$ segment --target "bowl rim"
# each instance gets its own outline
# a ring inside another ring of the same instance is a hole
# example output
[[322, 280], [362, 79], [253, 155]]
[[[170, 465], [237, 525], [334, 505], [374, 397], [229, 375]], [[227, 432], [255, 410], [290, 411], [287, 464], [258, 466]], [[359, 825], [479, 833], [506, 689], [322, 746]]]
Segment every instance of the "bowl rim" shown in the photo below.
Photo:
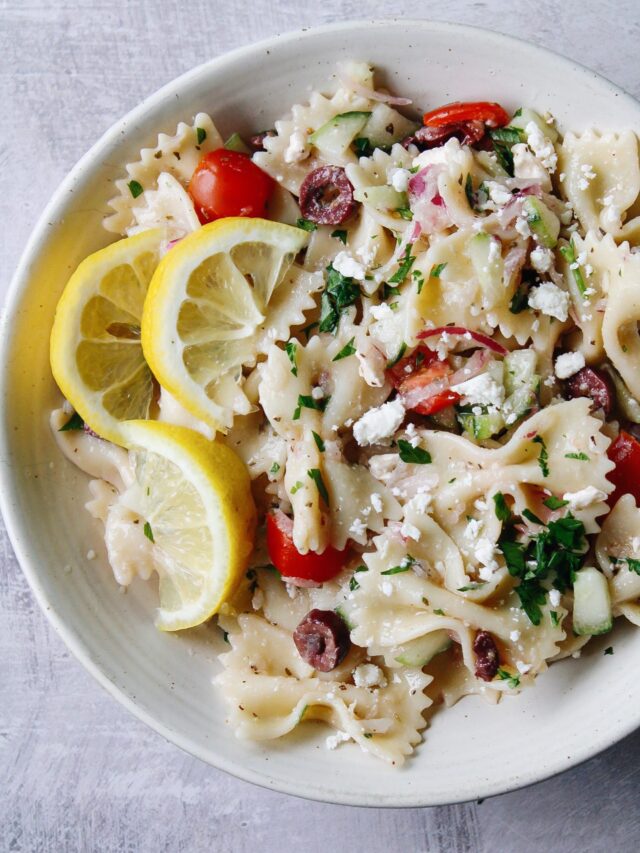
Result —
[[[108, 128], [77, 162], [56, 189], [40, 215], [21, 255], [7, 292], [0, 316], [0, 399], [6, 398], [8, 379], [7, 365], [13, 344], [11, 321], [29, 284], [29, 269], [34, 259], [46, 246], [54, 221], [58, 219], [73, 188], [101, 153], [151, 108], [177, 87], [188, 87], [191, 80], [204, 73], [214, 75], [226, 66], [260, 51], [268, 51], [294, 41], [312, 39], [318, 35], [343, 31], [407, 26], [439, 33], [446, 37], [480, 35], [498, 46], [516, 48], [538, 59], [545, 56], [585, 78], [595, 78], [608, 86], [613, 96], [620, 97], [635, 112], [640, 108], [638, 101], [618, 85], [584, 65], [547, 48], [517, 37], [483, 27], [425, 19], [376, 18], [372, 19], [355, 19], [289, 31], [235, 48], [189, 69], [150, 94]], [[29, 537], [24, 518], [11, 499], [13, 492], [19, 489], [10, 465], [0, 465], [0, 509], [15, 556], [37, 602], [54, 630], [74, 656], [102, 687], [133, 715], [171, 743], [198, 759], [241, 780], [266, 789], [320, 802], [351, 806], [406, 808], [455, 804], [470, 801], [466, 795], [444, 800], [416, 795], [396, 801], [388, 796], [382, 805], [371, 795], [367, 797], [334, 794], [330, 799], [301, 791], [299, 785], [282, 778], [274, 781], [266, 771], [255, 771], [238, 762], [218, 756], [203, 756], [197, 745], [177, 731], [170, 729], [122, 691], [92, 659], [86, 648], [51, 606], [39, 580], [39, 572], [30, 562], [21, 541]], [[574, 751], [570, 761], [550, 758], [543, 773], [523, 770], [517, 782], [477, 780], [474, 798], [485, 798], [511, 792], [551, 778], [592, 758], [629, 735], [640, 726], [640, 708], [636, 719], [630, 718], [616, 729], [600, 731], [583, 747]], [[0, 459], [10, 459], [11, 434], [3, 413], [0, 419]]]

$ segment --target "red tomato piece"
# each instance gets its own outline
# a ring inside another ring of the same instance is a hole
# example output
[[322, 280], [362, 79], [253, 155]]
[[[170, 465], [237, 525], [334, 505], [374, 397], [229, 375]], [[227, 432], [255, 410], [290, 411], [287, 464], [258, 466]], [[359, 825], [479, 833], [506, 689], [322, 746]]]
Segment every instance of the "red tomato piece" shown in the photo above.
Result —
[[640, 506], [640, 443], [628, 433], [621, 431], [616, 439], [610, 446], [608, 450], [608, 456], [617, 466], [607, 475], [609, 480], [614, 484], [616, 488], [609, 498], [609, 503], [612, 508], [621, 496], [628, 493], [634, 497], [636, 504]]
[[387, 370], [387, 376], [394, 388], [398, 388], [401, 383], [417, 371], [426, 367], [437, 359], [437, 353], [433, 350], [426, 346], [418, 346], [410, 355], [402, 359]]
[[509, 116], [499, 104], [491, 102], [455, 102], [440, 107], [424, 114], [423, 119], [424, 125], [436, 127], [456, 123], [475, 120], [481, 121], [490, 127], [500, 127], [508, 124]]
[[273, 179], [252, 162], [248, 156], [242, 153], [221, 148], [206, 154], [195, 169], [188, 188], [189, 194], [193, 201], [198, 217], [203, 224], [220, 218], [235, 216], [258, 217], [265, 215], [267, 202], [275, 186]]
[[295, 547], [292, 537], [292, 521], [281, 512], [267, 514], [267, 549], [272, 563], [284, 578], [294, 578], [308, 580], [318, 583], [322, 583], [329, 580], [341, 571], [345, 563], [346, 550], [340, 551], [329, 545], [322, 554], [311, 552], [302, 555]]
[[[431, 363], [415, 372], [407, 375], [399, 384], [397, 388], [400, 395], [406, 395], [419, 389], [424, 388], [439, 380], [444, 379], [452, 373], [450, 365], [446, 362], [438, 361], [437, 357]], [[437, 391], [431, 396], [410, 407], [410, 410], [419, 414], [428, 415], [434, 414], [460, 400], [460, 395], [452, 390], [445, 388]]]

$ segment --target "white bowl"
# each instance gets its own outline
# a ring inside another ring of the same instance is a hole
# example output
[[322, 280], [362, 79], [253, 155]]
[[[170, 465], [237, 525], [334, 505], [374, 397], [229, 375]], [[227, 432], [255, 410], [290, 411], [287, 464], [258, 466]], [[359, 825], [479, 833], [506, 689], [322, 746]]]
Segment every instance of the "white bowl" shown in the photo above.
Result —
[[[393, 91], [413, 98], [416, 105], [432, 107], [451, 100], [495, 99], [511, 109], [523, 104], [554, 113], [563, 129], [640, 127], [640, 105], [598, 75], [544, 50], [492, 32], [441, 23], [386, 21], [348, 23], [280, 37], [239, 50], [192, 70], [147, 99], [107, 133], [75, 167], [45, 210], [20, 263], [3, 320], [0, 459], [2, 509], [16, 554], [42, 608], [78, 660], [126, 707], [171, 741], [200, 758], [239, 777], [273, 789], [325, 801], [374, 806], [422, 806], [462, 801], [504, 792], [560, 772], [614, 743], [640, 725], [640, 680], [634, 676], [640, 654], [640, 634], [624, 625], [577, 659], [561, 662], [539, 678], [534, 688], [493, 708], [474, 696], [435, 714], [423, 744], [401, 770], [394, 770], [347, 745], [331, 753], [322, 746], [328, 731], [310, 722], [286, 740], [257, 745], [237, 740], [226, 723], [222, 699], [211, 684], [221, 643], [218, 630], [210, 626], [180, 635], [161, 634], [153, 626], [156, 587], [140, 583], [121, 595], [107, 565], [99, 526], [82, 508], [88, 496], [86, 478], [61, 457], [50, 434], [46, 417], [60, 397], [49, 371], [48, 341], [55, 305], [67, 279], [79, 261], [111, 239], [99, 226], [115, 180], [140, 148], [201, 110], [209, 111], [223, 133], [261, 130], [306, 96], [310, 86], [322, 86], [340, 59], [354, 57], [374, 62]], [[603, 657], [603, 646], [615, 642], [615, 655]], [[99, 555], [89, 563], [86, 556], [91, 548]]]

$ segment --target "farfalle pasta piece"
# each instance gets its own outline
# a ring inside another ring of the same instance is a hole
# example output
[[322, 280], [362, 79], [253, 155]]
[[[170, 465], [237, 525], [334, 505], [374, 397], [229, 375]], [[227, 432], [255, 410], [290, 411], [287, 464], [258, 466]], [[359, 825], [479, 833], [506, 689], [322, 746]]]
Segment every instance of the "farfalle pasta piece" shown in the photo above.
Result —
[[119, 193], [107, 203], [115, 211], [102, 221], [107, 231], [123, 235], [137, 223], [132, 209], [141, 207], [140, 194], [136, 186], [135, 193], [130, 187], [130, 182], [135, 182], [144, 191], [157, 189], [159, 176], [165, 172], [171, 175], [185, 188], [203, 155], [220, 147], [223, 143], [222, 139], [210, 117], [204, 113], [198, 113], [191, 125], [184, 122], [180, 122], [174, 135], [159, 134], [155, 147], [141, 149], [139, 160], [128, 163], [124, 166], [128, 177], [116, 180], [115, 185]]
[[585, 231], [600, 229], [616, 238], [624, 238], [625, 224], [628, 230], [631, 223], [625, 223], [626, 212], [632, 207], [640, 191], [640, 170], [637, 139], [631, 129], [617, 133], [599, 133], [594, 130], [588, 130], [579, 136], [568, 131], [559, 149], [559, 171], [564, 174], [563, 189]]
[[638, 617], [640, 613], [640, 510], [636, 505], [632, 495], [626, 494], [620, 498], [603, 523], [596, 541], [596, 555], [598, 563], [608, 579], [614, 615], [624, 615], [635, 624], [640, 625]]
[[606, 305], [602, 322], [602, 337], [606, 354], [635, 397], [640, 399], [640, 372], [637, 367], [640, 362], [640, 337], [637, 324], [640, 320], [640, 256], [631, 252], [627, 244], [623, 244], [620, 248], [621, 261], [609, 272], [609, 285]]
[[131, 207], [131, 214], [135, 224], [126, 228], [126, 235], [130, 236], [145, 230], [161, 227], [165, 229], [166, 239], [170, 242], [181, 238], [198, 229], [200, 225], [194, 206], [187, 192], [175, 177], [168, 173], [162, 173], [158, 176], [156, 188], [145, 190], [141, 195], [138, 203]]
[[227, 632], [232, 651], [219, 656], [225, 670], [215, 679], [229, 707], [229, 716], [238, 737], [263, 740], [280, 737], [291, 731], [303, 720], [317, 720], [327, 723], [357, 743], [364, 751], [399, 766], [421, 739], [420, 731], [427, 725], [421, 713], [431, 704], [423, 690], [432, 680], [418, 669], [407, 669], [397, 673], [383, 670], [385, 686], [357, 687], [351, 681], [346, 662], [337, 670], [322, 678], [299, 657], [290, 633], [256, 615], [242, 614], [236, 620], [223, 616], [221, 624]]
[[395, 144], [390, 153], [376, 148], [370, 157], [364, 157], [346, 166], [346, 173], [354, 189], [354, 196], [362, 205], [367, 214], [375, 221], [395, 233], [401, 233], [412, 229], [412, 224], [401, 216], [397, 211], [408, 206], [407, 198], [405, 193], [395, 190], [391, 185], [393, 172], [399, 169], [409, 169], [412, 164], [412, 157], [401, 145]]

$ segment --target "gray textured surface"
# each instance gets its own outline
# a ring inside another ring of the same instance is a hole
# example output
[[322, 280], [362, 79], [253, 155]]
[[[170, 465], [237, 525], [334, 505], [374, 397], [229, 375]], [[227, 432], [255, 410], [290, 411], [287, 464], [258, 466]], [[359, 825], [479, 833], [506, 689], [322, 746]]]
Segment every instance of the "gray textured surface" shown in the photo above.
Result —
[[[33, 600], [0, 527], [0, 851], [6, 851], [268, 851], [447, 851], [515, 851], [634, 851], [640, 848], [640, 820], [637, 792], [640, 781], [640, 732], [581, 767], [537, 786], [477, 804], [422, 810], [366, 810], [309, 803], [251, 787], [212, 769], [180, 752], [125, 712], [92, 681], [54, 635]], [[248, 5], [221, 0], [0, 0], [0, 82], [3, 98], [0, 150], [0, 286], [4, 291], [37, 215], [62, 177], [104, 129], [147, 94], [194, 65], [231, 48], [280, 32], [329, 21], [394, 13], [471, 23], [515, 34], [572, 56], [640, 96], [640, 66], [637, 62], [640, 10], [637, 0], [557, 2], [434, 0], [427, 5], [401, 0], [385, 8], [369, 0], [255, 0]]]

